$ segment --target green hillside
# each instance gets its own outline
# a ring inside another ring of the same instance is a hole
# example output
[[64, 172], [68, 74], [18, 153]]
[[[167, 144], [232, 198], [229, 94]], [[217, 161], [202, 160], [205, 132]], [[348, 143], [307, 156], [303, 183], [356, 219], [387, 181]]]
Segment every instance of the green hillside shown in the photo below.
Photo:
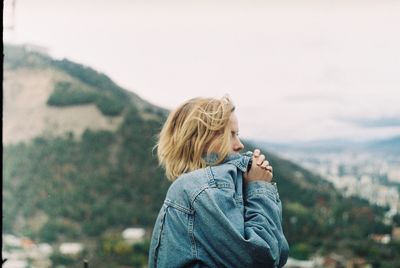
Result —
[[[4, 146], [3, 155], [3, 232], [27, 236], [39, 241], [54, 243], [65, 241], [81, 241], [92, 245], [84, 257], [89, 256], [93, 267], [115, 267], [130, 266], [139, 267], [147, 262], [148, 241], [132, 246], [126, 246], [118, 235], [123, 229], [133, 226], [141, 226], [147, 229], [149, 234], [170, 183], [166, 179], [162, 170], [158, 167], [156, 155], [151, 149], [166, 117], [166, 111], [151, 105], [116, 85], [108, 77], [89, 68], [66, 60], [57, 60], [16, 47], [6, 47], [4, 65], [8, 70], [25, 69], [55, 68], [72, 76], [95, 90], [86, 91], [72, 83], [57, 83], [47, 104], [61, 107], [94, 103], [105, 116], [123, 115], [123, 122], [116, 132], [86, 130], [79, 140], [70, 132], [63, 136], [48, 138], [39, 137], [27, 142]], [[290, 244], [292, 257], [306, 259], [314, 253], [327, 254], [334, 252], [349, 256], [361, 256], [378, 267], [392, 267], [400, 265], [400, 244], [391, 243], [387, 245], [377, 244], [367, 237], [373, 233], [391, 233], [391, 227], [382, 223], [384, 209], [371, 206], [364, 200], [344, 198], [326, 181], [297, 165], [269, 153], [261, 148], [274, 168], [274, 173], [283, 203], [284, 230]], [[52, 258], [54, 263], [62, 263], [81, 268], [80, 260], [69, 259], [55, 254]], [[255, 145], [247, 143], [245, 150], [253, 150]], [[143, 111], [154, 116], [150, 118], [143, 116]]]

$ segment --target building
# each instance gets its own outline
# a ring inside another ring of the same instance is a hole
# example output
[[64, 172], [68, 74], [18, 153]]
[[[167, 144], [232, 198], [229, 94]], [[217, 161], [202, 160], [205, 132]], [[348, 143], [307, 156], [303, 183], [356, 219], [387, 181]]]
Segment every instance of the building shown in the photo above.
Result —
[[400, 227], [394, 227], [392, 231], [392, 239], [395, 241], [400, 241]]
[[135, 243], [140, 242], [143, 240], [145, 233], [145, 229], [143, 228], [127, 228], [122, 232], [122, 236], [125, 241], [131, 244]]
[[62, 243], [59, 248], [60, 253], [64, 254], [65, 255], [76, 255], [83, 251], [83, 245], [80, 243]]

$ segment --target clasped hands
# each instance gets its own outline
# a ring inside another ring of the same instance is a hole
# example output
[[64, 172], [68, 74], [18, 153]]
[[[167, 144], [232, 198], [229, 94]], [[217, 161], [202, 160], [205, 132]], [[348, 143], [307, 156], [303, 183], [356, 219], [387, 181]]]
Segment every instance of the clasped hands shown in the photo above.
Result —
[[273, 169], [271, 165], [269, 165], [269, 161], [265, 159], [265, 155], [261, 154], [260, 150], [259, 149], [255, 149], [253, 154], [251, 169], [244, 173], [244, 176], [245, 182], [254, 181], [260, 180], [263, 181], [271, 182], [273, 177]]

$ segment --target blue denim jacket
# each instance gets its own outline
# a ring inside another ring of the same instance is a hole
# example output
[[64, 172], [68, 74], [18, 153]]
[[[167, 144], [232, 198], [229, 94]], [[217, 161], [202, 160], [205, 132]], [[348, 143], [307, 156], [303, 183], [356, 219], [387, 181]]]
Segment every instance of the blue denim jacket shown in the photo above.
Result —
[[[276, 184], [262, 181], [255, 181], [244, 184], [242, 174], [246, 171], [249, 161], [252, 157], [252, 151], [244, 154], [232, 154], [227, 157], [222, 164], [207, 167], [183, 174], [176, 179], [171, 185], [156, 220], [152, 235], [149, 253], [149, 267], [242, 267], [281, 267], [287, 262], [289, 247], [282, 229], [282, 208]], [[216, 155], [212, 155], [205, 158], [208, 163], [212, 163], [216, 159]]]

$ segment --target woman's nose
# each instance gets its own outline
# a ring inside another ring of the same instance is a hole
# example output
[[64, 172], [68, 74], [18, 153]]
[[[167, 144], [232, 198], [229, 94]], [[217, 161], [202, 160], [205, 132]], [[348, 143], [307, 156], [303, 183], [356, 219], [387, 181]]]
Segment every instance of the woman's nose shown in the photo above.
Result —
[[243, 149], [244, 147], [244, 146], [238, 138], [236, 142], [235, 141], [234, 149], [235, 151], [239, 151]]

